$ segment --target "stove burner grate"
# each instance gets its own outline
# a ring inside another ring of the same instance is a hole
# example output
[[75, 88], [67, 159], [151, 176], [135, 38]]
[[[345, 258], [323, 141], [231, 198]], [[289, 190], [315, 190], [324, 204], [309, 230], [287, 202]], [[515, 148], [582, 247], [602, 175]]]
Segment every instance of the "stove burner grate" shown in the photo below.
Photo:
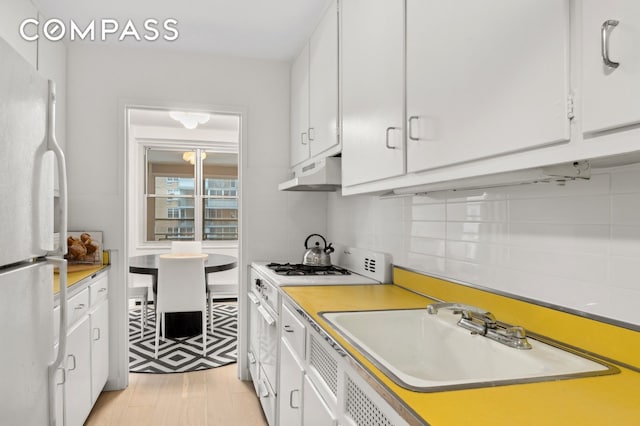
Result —
[[334, 265], [328, 266], [312, 266], [301, 264], [284, 263], [284, 264], [272, 262], [266, 265], [276, 273], [280, 275], [298, 276], [329, 275], [351, 275], [351, 272], [343, 268]]

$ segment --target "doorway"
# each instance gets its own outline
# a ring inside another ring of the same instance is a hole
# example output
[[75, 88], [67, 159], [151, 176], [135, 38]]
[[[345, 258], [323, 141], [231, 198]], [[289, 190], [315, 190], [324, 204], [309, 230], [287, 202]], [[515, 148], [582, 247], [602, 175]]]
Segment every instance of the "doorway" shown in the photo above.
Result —
[[[242, 227], [241, 218], [242, 152], [245, 112], [239, 109], [211, 106], [194, 108], [127, 105], [125, 109], [126, 205], [125, 260], [132, 256], [164, 253], [170, 250], [171, 242], [176, 240], [201, 241], [203, 252], [233, 256], [240, 260]], [[236, 299], [240, 290], [239, 268], [215, 273], [215, 280], [209, 280], [215, 285], [214, 298], [219, 299]], [[127, 265], [128, 286], [151, 286], [150, 278], [135, 274], [129, 274]], [[124, 338], [126, 345], [128, 353], [128, 339]]]

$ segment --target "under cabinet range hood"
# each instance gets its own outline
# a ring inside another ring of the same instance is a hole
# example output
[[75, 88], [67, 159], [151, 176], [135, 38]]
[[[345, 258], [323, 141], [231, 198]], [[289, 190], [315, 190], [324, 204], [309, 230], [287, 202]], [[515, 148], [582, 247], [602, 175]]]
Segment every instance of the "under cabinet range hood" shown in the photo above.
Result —
[[298, 167], [294, 169], [294, 178], [284, 182], [278, 185], [278, 189], [282, 191], [323, 191], [327, 192], [334, 191], [341, 187], [341, 158], [337, 157], [327, 157], [318, 159], [311, 163]]

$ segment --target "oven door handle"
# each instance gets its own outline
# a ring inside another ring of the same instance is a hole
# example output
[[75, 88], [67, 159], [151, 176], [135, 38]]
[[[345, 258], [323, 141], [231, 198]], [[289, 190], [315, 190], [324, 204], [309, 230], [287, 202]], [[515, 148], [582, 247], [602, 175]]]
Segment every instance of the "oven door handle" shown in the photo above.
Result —
[[276, 321], [275, 320], [266, 310], [263, 306], [259, 306], [257, 309], [260, 313], [267, 324], [270, 326], [274, 325]]
[[253, 304], [259, 304], [259, 298], [254, 294], [250, 292], [248, 295], [249, 298]]

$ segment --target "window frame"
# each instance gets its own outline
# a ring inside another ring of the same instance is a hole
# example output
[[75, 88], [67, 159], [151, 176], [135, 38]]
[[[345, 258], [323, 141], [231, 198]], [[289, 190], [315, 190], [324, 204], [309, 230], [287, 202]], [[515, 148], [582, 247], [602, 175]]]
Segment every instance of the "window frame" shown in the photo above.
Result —
[[[228, 240], [220, 239], [204, 240], [207, 217], [205, 213], [206, 200], [219, 198], [236, 199], [237, 209], [239, 211], [239, 196], [238, 192], [239, 180], [239, 173], [233, 177], [217, 174], [205, 175], [205, 167], [198, 165], [203, 163], [198, 161], [204, 152], [208, 154], [235, 152], [219, 148], [212, 143], [205, 146], [187, 143], [159, 144], [146, 142], [141, 145], [144, 152], [143, 159], [144, 179], [143, 190], [141, 195], [142, 207], [141, 227], [143, 231], [140, 242], [144, 245], [152, 245], [172, 240], [148, 240], [147, 236], [149, 199], [162, 198], [166, 200], [184, 198], [193, 199], [193, 237], [195, 241], [201, 241], [204, 246], [208, 246], [212, 243], [217, 246], [237, 246], [239, 235], [239, 214], [236, 214], [236, 238]], [[149, 173], [148, 153], [150, 150], [182, 152], [191, 150], [195, 152], [196, 160], [193, 169], [193, 174], [180, 173], [170, 176], [161, 175], [169, 179], [189, 178], [194, 179], [194, 195], [164, 194], [149, 194], [150, 187], [155, 184], [155, 180], [158, 175]], [[235, 196], [212, 196], [204, 193], [205, 179], [223, 179], [235, 181]], [[184, 218], [179, 215], [176, 219]], [[149, 179], [154, 180], [150, 184]], [[239, 169], [239, 164], [235, 166]], [[178, 229], [183, 227], [178, 225]]]

